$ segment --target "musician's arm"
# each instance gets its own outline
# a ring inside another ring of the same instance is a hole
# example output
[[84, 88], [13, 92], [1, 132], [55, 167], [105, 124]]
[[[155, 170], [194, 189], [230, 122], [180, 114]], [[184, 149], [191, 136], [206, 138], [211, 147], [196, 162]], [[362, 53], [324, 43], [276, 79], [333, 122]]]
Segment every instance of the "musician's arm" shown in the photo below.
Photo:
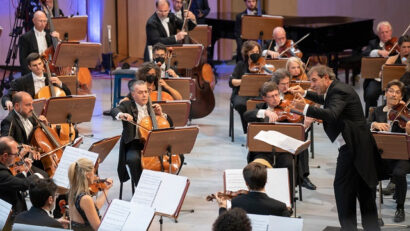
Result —
[[67, 96], [72, 94], [70, 90], [67, 86], [66, 84], [62, 83], [62, 86], [61, 87]]
[[[11, 121], [6, 118], [1, 121], [1, 134], [2, 138], [4, 136], [9, 136], [10, 127], [11, 125]], [[12, 135], [11, 133], [10, 135]]]
[[324, 95], [319, 95], [315, 92], [306, 90], [306, 95], [303, 97], [305, 98], [319, 104], [323, 105], [325, 100], [324, 99]]
[[340, 91], [338, 92], [333, 94], [326, 97], [329, 97], [328, 104], [326, 108], [321, 108], [313, 106], [308, 106], [305, 115], [311, 117], [319, 119], [326, 121], [330, 123], [335, 122], [339, 119], [340, 115], [344, 109], [346, 104], [347, 94], [348, 93]]
[[164, 44], [167, 45], [175, 44], [177, 42], [176, 37], [177, 36], [161, 37], [159, 32], [159, 28], [156, 28], [156, 26], [150, 23], [147, 23], [146, 28], [147, 36], [147, 40], [152, 42], [148, 44], [155, 44], [159, 42]]
[[30, 72], [26, 59], [26, 58], [29, 54], [28, 55], [29, 47], [29, 43], [31, 42], [27, 41], [26, 35], [25, 37], [24, 35], [20, 37], [19, 44], [19, 58], [21, 70], [23, 75]]
[[119, 120], [119, 118], [121, 115], [121, 114], [126, 112], [125, 105], [126, 101], [122, 103], [116, 107], [111, 109], [110, 113], [113, 118], [114, 119]]
[[83, 210], [87, 218], [87, 219], [94, 230], [97, 230], [101, 222], [98, 214], [95, 208], [94, 201], [89, 195], [86, 195], [82, 197], [80, 201], [80, 206]]

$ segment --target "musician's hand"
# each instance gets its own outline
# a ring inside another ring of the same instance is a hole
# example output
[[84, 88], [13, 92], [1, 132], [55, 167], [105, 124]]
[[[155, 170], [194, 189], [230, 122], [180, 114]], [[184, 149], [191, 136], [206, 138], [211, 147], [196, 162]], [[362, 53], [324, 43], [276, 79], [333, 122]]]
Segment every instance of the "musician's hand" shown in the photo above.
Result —
[[306, 103], [303, 97], [298, 93], [296, 93], [294, 99], [292, 103], [292, 106], [296, 109], [303, 112], [303, 111], [305, 107]]
[[166, 89], [169, 89], [169, 86], [164, 79], [160, 79], [159, 83], [161, 86], [162, 87]]
[[33, 151], [31, 152], [34, 160], [40, 160], [41, 156], [41, 154], [40, 153], [36, 151]]
[[176, 40], [179, 41], [183, 40], [184, 38], [187, 34], [187, 32], [183, 31], [178, 32], [175, 36], [176, 36]]
[[389, 131], [390, 129], [390, 125], [387, 123], [382, 123], [374, 122], [373, 124], [373, 128], [380, 131]]
[[223, 208], [227, 208], [227, 203], [226, 199], [222, 197], [218, 197], [218, 193], [215, 193], [215, 197], [217, 202], [218, 202], [219, 207]]
[[154, 110], [155, 115], [163, 116], [162, 115], [162, 107], [158, 104], [153, 104], [152, 106]]
[[60, 87], [62, 86], [62, 84], [61, 80], [58, 79], [60, 78], [55, 77], [51, 77], [50, 80], [52, 83]]
[[384, 50], [378, 50], [378, 55], [382, 57], [388, 57], [389, 53], [389, 51], [387, 51], [383, 49]]
[[62, 228], [68, 229], [69, 227], [70, 221], [66, 219], [62, 218], [60, 218], [56, 220], [64, 227]]
[[269, 110], [265, 110], [265, 117], [269, 118], [269, 122], [271, 123], [276, 122], [277, 118], [278, 120], [278, 115], [273, 111]]
[[410, 136], [410, 121], [407, 121], [405, 129], [408, 136], [409, 134]]
[[26, 168], [29, 168], [25, 170], [28, 171], [29, 171], [30, 168], [31, 170], [32, 165], [32, 161], [33, 163], [32, 159], [28, 158], [25, 158], [24, 161], [26, 165]]
[[50, 36], [51, 34], [51, 36], [59, 39], [60, 40], [61, 40], [60, 35], [58, 32], [54, 31], [52, 32], [51, 32]]
[[120, 104], [123, 102], [131, 100], [127, 97], [125, 97], [119, 101], [119, 105]]
[[122, 120], [131, 121], [133, 121], [133, 116], [127, 113], [123, 113], [118, 117]]
[[293, 86], [289, 88], [288, 87], [288, 91], [292, 93], [293, 94], [300, 93], [298, 94], [303, 95], [305, 94], [305, 90], [299, 85], [295, 85], [297, 86]]
[[198, 18], [202, 18], [204, 15], [202, 11], [200, 10], [198, 10]]
[[241, 85], [241, 79], [232, 79], [232, 81], [231, 81], [233, 86], [237, 87]]
[[113, 180], [111, 178], [107, 178], [106, 183], [107, 187], [106, 190], [109, 190], [113, 185]]
[[9, 111], [13, 110], [13, 103], [11, 101], [7, 101], [6, 100], [5, 105], [8, 111], [9, 109]]
[[273, 58], [279, 58], [279, 53], [274, 51], [268, 50], [267, 53], [267, 55], [272, 57]]
[[306, 129], [310, 127], [311, 125], [315, 120], [314, 118], [305, 116], [304, 121], [304, 128]]
[[169, 69], [166, 71], [169, 75], [170, 76], [175, 77], [175, 78], [179, 77], [175, 72], [173, 69]]
[[186, 17], [191, 20], [194, 21], [196, 21], [196, 18], [194, 14], [190, 11], [184, 10], [185, 17]]
[[38, 118], [40, 121], [46, 124], [48, 124], [48, 120], [47, 119], [44, 115], [40, 115]]

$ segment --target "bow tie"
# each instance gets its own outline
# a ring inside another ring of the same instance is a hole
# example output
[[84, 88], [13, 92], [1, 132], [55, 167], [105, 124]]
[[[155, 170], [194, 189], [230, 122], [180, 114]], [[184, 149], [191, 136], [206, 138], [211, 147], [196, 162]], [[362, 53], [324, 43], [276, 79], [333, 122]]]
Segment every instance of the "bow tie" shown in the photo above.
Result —
[[169, 23], [169, 18], [168, 17], [162, 20], [160, 21], [167, 23]]
[[45, 77], [44, 76], [42, 77], [35, 76], [34, 79], [34, 81], [39, 82], [44, 82], [45, 81]]
[[42, 32], [36, 31], [37, 36], [45, 36], [46, 34], [44, 30]]

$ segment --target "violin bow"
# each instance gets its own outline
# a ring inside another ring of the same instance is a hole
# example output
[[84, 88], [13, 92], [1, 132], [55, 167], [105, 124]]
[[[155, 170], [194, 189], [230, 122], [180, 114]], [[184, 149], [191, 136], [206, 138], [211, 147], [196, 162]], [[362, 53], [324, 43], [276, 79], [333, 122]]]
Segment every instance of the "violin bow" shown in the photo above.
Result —
[[[267, 51], [269, 51], [270, 50], [273, 43], [274, 39], [272, 39], [268, 47]], [[265, 56], [265, 60], [267, 58], [268, 54], [268, 52], [266, 52]]]
[[279, 58], [280, 57], [289, 50], [295, 46], [306, 38], [311, 34], [309, 33], [307, 34], [300, 39], [296, 42], [291, 45], [291, 46], [287, 48], [282, 52], [279, 54]]
[[[398, 44], [398, 41], [397, 41], [390, 50], [388, 54], [389, 57], [390, 55], [395, 48]], [[402, 36], [406, 35], [408, 31], [410, 28], [410, 23], [407, 28], [403, 33], [401, 36]]]
[[408, 107], [410, 103], [410, 98], [405, 104], [403, 108], [399, 111], [394, 119], [394, 120], [393, 119], [390, 123], [392, 124], [395, 120], [396, 122], [397, 119], [404, 110], [404, 109]]

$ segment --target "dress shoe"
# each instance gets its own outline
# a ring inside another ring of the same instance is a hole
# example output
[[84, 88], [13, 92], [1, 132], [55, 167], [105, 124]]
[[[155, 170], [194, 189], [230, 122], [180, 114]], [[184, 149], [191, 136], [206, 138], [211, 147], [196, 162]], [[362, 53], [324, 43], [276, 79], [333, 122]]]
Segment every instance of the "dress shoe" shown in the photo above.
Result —
[[394, 222], [398, 223], [399, 222], [403, 222], [405, 219], [405, 213], [403, 208], [399, 208], [401, 209], [397, 209], [395, 213], [394, 220]]
[[316, 186], [312, 183], [308, 177], [304, 177], [301, 186], [306, 188], [310, 190], [316, 190]]
[[382, 189], [382, 194], [385, 195], [390, 195], [394, 194], [395, 190], [395, 184], [390, 181], [388, 185], [386, 186], [387, 187]]

